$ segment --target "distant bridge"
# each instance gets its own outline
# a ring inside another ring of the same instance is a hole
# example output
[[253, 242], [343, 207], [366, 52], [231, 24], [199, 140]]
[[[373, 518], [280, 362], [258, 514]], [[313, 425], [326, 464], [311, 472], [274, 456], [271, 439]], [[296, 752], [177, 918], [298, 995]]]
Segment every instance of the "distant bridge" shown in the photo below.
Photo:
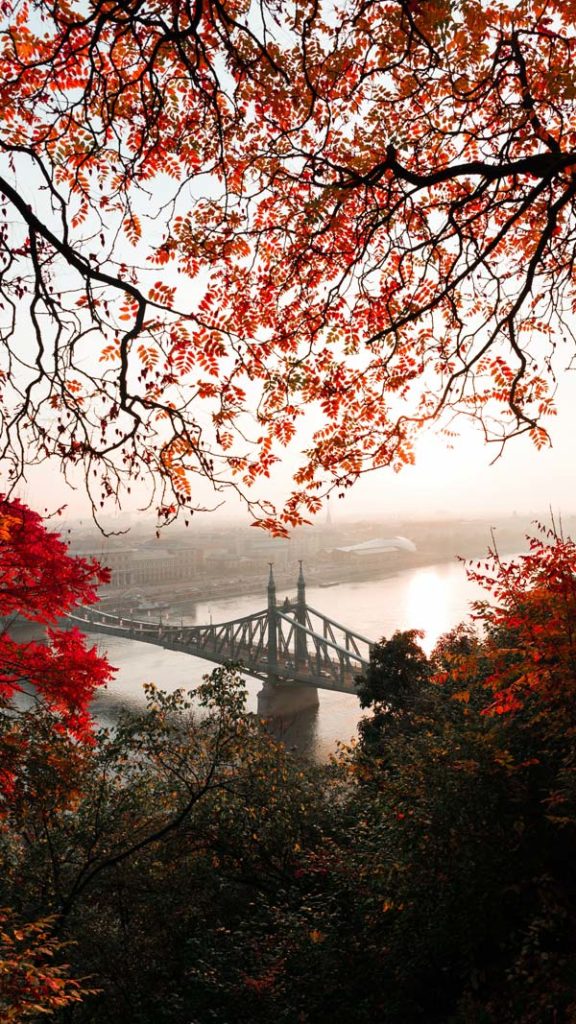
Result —
[[[307, 605], [302, 567], [300, 562], [296, 601], [287, 599], [278, 606], [272, 564], [269, 573], [267, 607], [250, 615], [218, 624], [182, 626], [132, 619], [84, 607], [69, 616], [70, 621], [86, 630], [134, 639], [182, 652], [220, 664], [232, 661], [241, 663], [246, 672], [268, 684], [266, 691], [270, 696], [270, 688], [299, 691], [302, 687], [350, 693], [356, 693], [355, 678], [368, 667], [372, 643], [369, 639], [338, 623]], [[310, 694], [303, 706], [317, 703], [317, 694]]]

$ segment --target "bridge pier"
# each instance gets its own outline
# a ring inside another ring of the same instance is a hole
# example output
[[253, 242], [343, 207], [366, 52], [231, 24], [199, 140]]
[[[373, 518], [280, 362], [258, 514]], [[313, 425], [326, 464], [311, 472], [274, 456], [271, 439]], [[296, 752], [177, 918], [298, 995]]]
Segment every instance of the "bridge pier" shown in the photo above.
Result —
[[311, 686], [301, 685], [294, 683], [274, 683], [266, 682], [257, 696], [257, 712], [260, 717], [267, 718], [290, 716], [306, 710], [314, 709], [319, 706], [318, 688]]

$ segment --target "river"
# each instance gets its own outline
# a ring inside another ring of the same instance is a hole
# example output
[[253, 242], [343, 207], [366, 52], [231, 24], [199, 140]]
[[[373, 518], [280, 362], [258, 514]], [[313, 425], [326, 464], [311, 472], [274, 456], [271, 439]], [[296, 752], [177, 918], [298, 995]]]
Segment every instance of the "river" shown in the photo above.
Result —
[[[373, 640], [389, 636], [397, 629], [417, 628], [426, 631], [423, 645], [427, 651], [431, 650], [438, 637], [468, 616], [471, 601], [487, 595], [477, 585], [470, 582], [461, 563], [453, 562], [408, 570], [383, 579], [307, 588], [307, 604]], [[155, 646], [122, 638], [102, 636], [97, 639], [99, 649], [107, 652], [111, 662], [118, 670], [116, 678], [104, 695], [95, 702], [94, 709], [99, 718], [108, 720], [114, 708], [121, 704], [137, 706], [143, 703], [142, 683], [151, 682], [166, 690], [178, 688], [193, 689], [211, 669], [211, 663], [183, 653], [167, 651]], [[303, 713], [278, 726], [286, 742], [308, 756], [324, 761], [336, 748], [338, 741], [348, 742], [355, 734], [357, 723], [362, 714], [357, 699], [347, 694], [321, 691], [319, 709]], [[193, 621], [199, 624], [225, 621], [262, 609], [266, 603], [265, 581], [261, 594], [197, 603]], [[256, 710], [256, 695], [262, 683], [248, 677], [249, 710]], [[278, 592], [279, 602], [285, 596]]]

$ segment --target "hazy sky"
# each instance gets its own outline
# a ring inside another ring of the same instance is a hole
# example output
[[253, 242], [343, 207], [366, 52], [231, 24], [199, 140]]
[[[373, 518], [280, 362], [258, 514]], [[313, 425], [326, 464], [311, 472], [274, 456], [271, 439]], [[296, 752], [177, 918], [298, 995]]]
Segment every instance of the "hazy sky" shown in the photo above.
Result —
[[[495, 464], [489, 465], [497, 452], [496, 446], [486, 446], [479, 433], [462, 421], [460, 437], [454, 439], [452, 451], [447, 448], [445, 439], [430, 432], [418, 441], [416, 466], [406, 468], [398, 474], [385, 469], [367, 475], [340, 501], [334, 495], [330, 502], [332, 519], [407, 516], [418, 518], [439, 515], [459, 516], [523, 514], [544, 512], [550, 507], [566, 515], [576, 512], [575, 440], [576, 436], [576, 373], [566, 375], [558, 394], [559, 416], [548, 421], [554, 447], [538, 452], [526, 437], [511, 440]], [[66, 492], [59, 471], [59, 464], [55, 462], [37, 470], [22, 493], [27, 502], [38, 509], [68, 503], [67, 516], [89, 516], [89, 505], [82, 489]], [[215, 516], [247, 517], [232, 497]], [[197, 491], [199, 500], [214, 505], [221, 499], [213, 496], [208, 484], [201, 484]], [[282, 489], [281, 482], [287, 475], [285, 470], [270, 489], [269, 497], [280, 502]], [[199, 521], [206, 524], [207, 516], [202, 516]], [[322, 511], [319, 522], [326, 517]]]
[[339, 504], [347, 515], [400, 514], [418, 518], [439, 514], [463, 516], [545, 512], [549, 507], [567, 514], [576, 512], [576, 464], [575, 460], [576, 422], [576, 374], [570, 374], [558, 395], [559, 415], [548, 421], [554, 447], [538, 451], [527, 437], [520, 437], [509, 442], [500, 458], [491, 465], [498, 451], [496, 445], [486, 445], [479, 432], [462, 421], [460, 437], [453, 439], [453, 449], [447, 448], [445, 439], [430, 432], [420, 438], [416, 453], [416, 464], [397, 474], [386, 470], [370, 474], [360, 481], [344, 501], [331, 500], [333, 519], [339, 512]]

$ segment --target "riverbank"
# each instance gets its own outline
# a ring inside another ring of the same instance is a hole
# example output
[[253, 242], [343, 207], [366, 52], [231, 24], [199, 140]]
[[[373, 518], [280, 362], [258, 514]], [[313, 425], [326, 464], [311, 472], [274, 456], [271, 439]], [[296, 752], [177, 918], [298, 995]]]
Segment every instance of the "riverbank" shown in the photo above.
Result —
[[[474, 538], [471, 542], [458, 544], [457, 554], [435, 546], [413, 552], [392, 552], [387, 564], [363, 557], [354, 562], [340, 562], [336, 564], [316, 564], [312, 561], [305, 564], [304, 569], [307, 586], [326, 590], [348, 584], [393, 579], [399, 575], [435, 565], [455, 565], [461, 559], [474, 561], [486, 557], [488, 543]], [[147, 603], [170, 604], [170, 611], [164, 608], [147, 616], [152, 620], [162, 617], [192, 614], [198, 605], [235, 599], [254, 598], [256, 605], [265, 604], [268, 573], [268, 566], [263, 563], [261, 575], [246, 577], [207, 578], [193, 584], [167, 584], [141, 588], [141, 592]], [[279, 601], [296, 590], [297, 566], [290, 570], [274, 566], [274, 577]], [[510, 536], [499, 543], [499, 552], [504, 557], [516, 552], [520, 546], [520, 536]], [[102, 607], [117, 608], [122, 596], [122, 591], [105, 593], [102, 603]]]

